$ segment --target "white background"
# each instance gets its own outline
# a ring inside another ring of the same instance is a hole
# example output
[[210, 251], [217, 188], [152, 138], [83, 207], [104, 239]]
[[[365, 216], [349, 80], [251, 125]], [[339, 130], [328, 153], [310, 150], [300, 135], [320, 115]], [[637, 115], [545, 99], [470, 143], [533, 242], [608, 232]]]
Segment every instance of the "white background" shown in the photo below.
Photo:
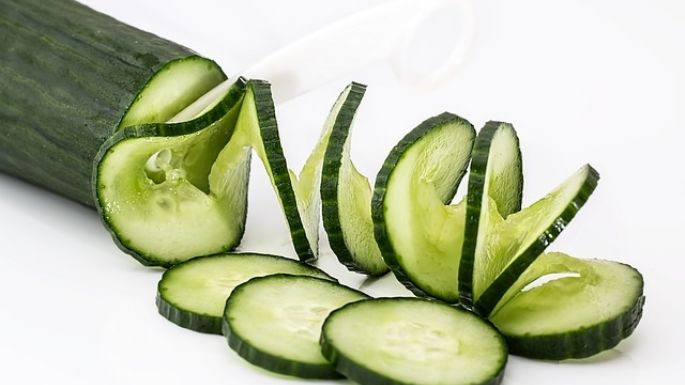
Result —
[[[410, 129], [427, 117], [448, 110], [469, 119], [477, 128], [490, 119], [513, 122], [518, 131], [524, 156], [524, 205], [539, 198], [583, 164], [590, 163], [603, 175], [597, 190], [575, 220], [550, 248], [582, 257], [619, 260], [639, 268], [645, 277], [647, 301], [643, 320], [633, 336], [613, 350], [586, 361], [555, 363], [511, 357], [503, 384], [679, 384], [685, 343], [683, 260], [685, 177], [682, 144], [685, 103], [685, 7], [682, 1], [477, 1], [475, 8], [477, 32], [473, 47], [460, 71], [449, 81], [431, 90], [418, 90], [399, 83], [386, 62], [359, 69], [277, 108], [287, 160], [298, 171], [316, 139], [322, 123], [338, 92], [352, 79], [370, 85], [355, 123], [353, 160], [372, 180], [389, 149]], [[115, 247], [94, 211], [4, 175], [0, 175], [0, 384], [55, 384], [299, 384], [305, 381], [268, 374], [244, 362], [227, 348], [224, 338], [181, 329], [157, 315], [154, 301], [156, 285], [162, 270], [143, 267]], [[128, 23], [182, 43], [217, 61], [232, 74], [293, 40], [379, 1], [268, 1], [232, 2], [203, 0], [155, 2], [151, 0], [121, 1], [89, 0], [89, 4]], [[294, 255], [280, 211], [260, 165], [253, 165], [247, 233], [240, 249]], [[358, 288], [363, 279], [340, 268], [323, 238], [321, 265], [345, 282]], [[390, 275], [364, 288], [372, 295], [406, 294]], [[439, 57], [440, 42], [425, 43]]]

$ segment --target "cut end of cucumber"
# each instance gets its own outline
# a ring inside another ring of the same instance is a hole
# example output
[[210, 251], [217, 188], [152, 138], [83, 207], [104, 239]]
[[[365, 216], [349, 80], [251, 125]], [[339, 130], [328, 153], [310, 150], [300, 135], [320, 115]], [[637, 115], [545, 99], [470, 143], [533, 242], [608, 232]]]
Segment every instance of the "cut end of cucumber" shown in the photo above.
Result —
[[[549, 253], [540, 257], [512, 288], [511, 298], [497, 310], [491, 319], [508, 341], [512, 353], [529, 357], [555, 360], [587, 357], [613, 347], [633, 332], [641, 317], [644, 300], [642, 275], [630, 266], [615, 262], [596, 260], [580, 260], [561, 253]], [[542, 277], [561, 273], [574, 273], [548, 282], [525, 291], [525, 286]]]
[[501, 380], [507, 359], [507, 348], [505, 342], [495, 329], [472, 313], [454, 308], [442, 303], [427, 300], [404, 298], [387, 298], [360, 301], [346, 306], [332, 313], [324, 323], [321, 342], [323, 353], [343, 375], [361, 385], [392, 384], [435, 385], [483, 384], [498, 384]]
[[365, 294], [327, 280], [310, 277], [277, 274], [250, 280], [235, 289], [225, 304], [223, 330], [228, 340], [229, 346], [249, 362], [273, 372], [307, 378], [336, 378], [341, 377], [323, 356], [319, 347], [322, 324], [330, 312], [348, 303], [368, 298]]
[[279, 273], [312, 276], [332, 280], [332, 278], [317, 268], [278, 256], [253, 253], [227, 253], [193, 259], [175, 266], [165, 272], [158, 285], [157, 304], [160, 314], [179, 326], [200, 332], [221, 334], [221, 321], [226, 301], [235, 287], [253, 278]]
[[245, 85], [240, 78], [212, 110], [192, 121], [173, 124], [152, 124], [129, 127], [117, 133], [104, 144], [96, 159], [94, 176], [95, 200], [104, 220], [120, 247], [145, 264], [169, 266], [196, 256], [212, 254], [229, 250], [238, 244], [244, 229], [249, 157], [226, 153], [225, 147], [232, 134], [241, 102]]
[[446, 113], [428, 119], [408, 134], [390, 153], [377, 177], [372, 204], [372, 211], [375, 229], [375, 236], [385, 260], [399, 280], [418, 295], [428, 295], [453, 303], [458, 299], [457, 276], [463, 237], [464, 215], [464, 203], [446, 206], [451, 200], [470, 160], [475, 131], [469, 122], [455, 115]]

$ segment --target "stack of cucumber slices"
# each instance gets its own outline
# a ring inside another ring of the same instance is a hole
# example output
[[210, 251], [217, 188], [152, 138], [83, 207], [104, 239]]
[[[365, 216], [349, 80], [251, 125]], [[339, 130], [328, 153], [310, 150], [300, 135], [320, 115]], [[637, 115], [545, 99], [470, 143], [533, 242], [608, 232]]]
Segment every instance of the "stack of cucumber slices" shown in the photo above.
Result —
[[[0, 34], [8, 48], [0, 51], [0, 89], [6, 97], [0, 107], [0, 169], [96, 209], [119, 247], [145, 265], [169, 267], [158, 284], [157, 303], [160, 314], [181, 327], [205, 333], [223, 334], [233, 350], [247, 361], [274, 372], [308, 378], [346, 377], [362, 385], [404, 384], [427, 385], [492, 384], [501, 382], [508, 354], [555, 360], [588, 357], [613, 347], [633, 332], [641, 317], [644, 301], [642, 276], [636, 269], [618, 262], [580, 259], [559, 252], [545, 253], [547, 247], [571, 221], [595, 189], [599, 175], [590, 165], [583, 166], [545, 197], [522, 209], [523, 169], [518, 137], [511, 123], [488, 122], [479, 132], [466, 120], [448, 112], [429, 118], [407, 134], [390, 152], [372, 185], [355, 167], [350, 154], [352, 122], [366, 90], [364, 85], [351, 83], [336, 100], [315, 146], [300, 173], [290, 171], [282, 149], [270, 85], [266, 81], [227, 77], [217, 64], [171, 42], [131, 27], [73, 1], [8, 0], [0, 13]], [[263, 164], [281, 206], [299, 261], [271, 255], [231, 252], [240, 244], [245, 228], [251, 159], [253, 152]], [[341, 284], [311, 264], [317, 259], [321, 220], [333, 252], [348, 270], [374, 276], [391, 273], [419, 298], [374, 298]], [[466, 176], [467, 196], [454, 203], [455, 191]], [[48, 26], [65, 26], [69, 33]]]

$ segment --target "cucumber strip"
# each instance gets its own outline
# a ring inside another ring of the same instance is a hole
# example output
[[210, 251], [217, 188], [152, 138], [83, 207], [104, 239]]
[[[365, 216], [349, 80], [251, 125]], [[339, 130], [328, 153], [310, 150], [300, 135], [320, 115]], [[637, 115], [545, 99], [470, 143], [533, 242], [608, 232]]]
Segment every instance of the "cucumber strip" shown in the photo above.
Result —
[[197, 56], [191, 56], [186, 58], [179, 59], [169, 62], [156, 73], [139, 92], [118, 125], [118, 129], [137, 124], [166, 122], [191, 103], [212, 89], [226, 79], [226, 75], [214, 61]]
[[479, 236], [485, 232], [489, 225], [489, 206], [491, 202], [497, 209], [503, 218], [521, 209], [523, 182], [521, 153], [519, 146], [519, 141], [513, 126], [507, 123], [491, 121], [486, 123], [477, 136], [474, 146], [469, 178], [466, 215], [466, 225], [464, 229], [464, 240], [459, 272], [459, 293], [461, 303], [468, 307], [472, 306], [473, 298], [473, 280], [474, 260]]
[[366, 90], [366, 86], [358, 83], [352, 83], [344, 90], [334, 108], [337, 112], [330, 116], [336, 118], [328, 123], [332, 128], [325, 153], [321, 183], [321, 195], [323, 224], [327, 234], [330, 246], [340, 262], [350, 270], [374, 276], [385, 274], [388, 270], [374, 237], [374, 229], [371, 214], [371, 200], [372, 192], [368, 179], [357, 171], [350, 158], [351, 127], [354, 117]]
[[[613, 347], [633, 332], [640, 320], [644, 302], [642, 277], [637, 270], [627, 265], [609, 261], [577, 259], [561, 253], [549, 253], [541, 256], [529, 268], [509, 291], [503, 305], [499, 306], [491, 319], [505, 337], [512, 353], [533, 358], [557, 360], [588, 357]], [[527, 290], [527, 286], [542, 277], [562, 273], [574, 273], [575, 275], [553, 280]]]
[[[273, 186], [285, 215], [294, 247], [299, 259], [306, 262], [315, 260], [318, 253], [320, 195], [318, 188], [320, 181], [324, 150], [328, 140], [328, 127], [325, 126], [320, 140], [305, 164], [299, 178], [288, 167], [280, 142], [270, 84], [261, 80], [250, 80], [233, 137], [228, 145], [229, 151], [253, 148], [264, 166]], [[332, 117], [337, 113], [333, 110]]]
[[253, 278], [278, 273], [313, 276], [325, 279], [334, 280], [324, 272], [312, 266], [274, 255], [251, 253], [224, 253], [205, 257], [195, 258], [177, 265], [166, 271], [159, 282], [156, 303], [160, 314], [172, 322], [182, 327], [204, 333], [221, 334], [221, 324], [226, 301], [235, 287]]
[[277, 274], [253, 279], [235, 288], [226, 303], [224, 314], [223, 331], [230, 347], [242, 357], [253, 364], [274, 372], [306, 378], [336, 378], [341, 377], [323, 356], [319, 347], [322, 323], [331, 311], [348, 303], [368, 298], [365, 294], [338, 284], [329, 280], [311, 277]]
[[549, 194], [532, 205], [503, 219], [497, 210], [496, 204], [491, 200], [488, 206], [487, 221], [488, 225], [483, 234], [479, 234], [479, 243], [476, 248], [474, 271], [474, 309], [486, 318], [506, 292], [526, 269], [564, 229], [584, 204], [597, 186], [599, 175], [591, 166], [585, 165]]
[[121, 249], [146, 265], [170, 266], [199, 255], [206, 255], [230, 250], [238, 244], [244, 231], [249, 165], [249, 154], [236, 162], [229, 161], [236, 157], [224, 148], [232, 134], [245, 89], [245, 81], [239, 78], [218, 104], [202, 116], [187, 122], [171, 124], [160, 123], [131, 126], [119, 131], [104, 144], [96, 157], [93, 183], [97, 207], [106, 226]]
[[359, 301], [345, 306], [331, 313], [323, 325], [321, 341], [323, 355], [333, 364], [338, 371], [353, 381], [362, 385], [429, 385], [500, 384], [507, 360], [507, 346], [497, 330], [474, 314], [434, 301], [413, 298], [384, 298]]
[[473, 127], [468, 121], [449, 113], [444, 113], [425, 121], [404, 137], [393, 149], [385, 161], [377, 176], [372, 203], [372, 213], [376, 238], [384, 259], [400, 282], [418, 295], [427, 295], [450, 302], [458, 301], [457, 278], [463, 235], [465, 204], [447, 205], [453, 197], [470, 159], [475, 133]]

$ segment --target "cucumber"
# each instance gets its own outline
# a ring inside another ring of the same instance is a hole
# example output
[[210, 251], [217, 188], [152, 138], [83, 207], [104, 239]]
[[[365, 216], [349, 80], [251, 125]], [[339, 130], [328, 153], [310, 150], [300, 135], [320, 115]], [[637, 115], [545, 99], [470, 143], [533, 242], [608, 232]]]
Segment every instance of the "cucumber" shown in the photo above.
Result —
[[[310, 157], [301, 174], [305, 176], [300, 181], [289, 168], [281, 147], [270, 83], [260, 80], [250, 80], [245, 95], [245, 100], [236, 124], [235, 134], [227, 146], [227, 152], [236, 154], [253, 148], [267, 171], [286, 218], [294, 248], [301, 261], [309, 262], [317, 259], [319, 220], [318, 212], [319, 202], [318, 191], [315, 186], [319, 184], [321, 169], [320, 156]], [[326, 146], [322, 142], [319, 147]]]
[[561, 232], [587, 200], [596, 187], [599, 177], [598, 173], [589, 165], [584, 166], [549, 194], [527, 208], [520, 210], [522, 185], [520, 150], [515, 130], [509, 123], [490, 122], [479, 132], [473, 151], [474, 155], [470, 168], [462, 258], [459, 270], [460, 301], [465, 307], [473, 309], [485, 317], [489, 315], [497, 303], [523, 272]]
[[94, 206], [92, 191], [92, 165], [99, 148], [115, 131], [126, 112], [133, 101], [147, 92], [140, 93], [146, 84], [159, 84], [163, 79], [168, 88], [173, 82], [175, 92], [158, 101], [154, 110], [170, 112], [181, 107], [185, 101], [203, 94], [227, 77], [213, 61], [197, 57], [192, 50], [129, 26], [74, 1], [8, 0], [0, 3], [0, 39], [3, 43], [0, 52], [0, 118], [2, 125], [0, 140], [0, 170], [89, 206]]
[[102, 146], [96, 157], [93, 183], [96, 204], [103, 220], [119, 247], [145, 265], [170, 266], [196, 256], [213, 254], [230, 250], [238, 244], [244, 232], [246, 214], [247, 184], [249, 173], [249, 153], [240, 149], [231, 152], [226, 145], [233, 133], [245, 89], [245, 81], [239, 78], [214, 108], [197, 118], [181, 123], [153, 123], [130, 126], [119, 131]]
[[359, 301], [345, 306], [331, 313], [323, 325], [321, 341], [323, 355], [330, 360], [337, 370], [353, 381], [362, 385], [448, 385], [471, 384], [497, 384], [501, 382], [507, 360], [507, 346], [497, 330], [474, 314], [438, 302], [421, 299], [399, 298], [384, 298]]
[[474, 268], [474, 309], [483, 316], [488, 316], [505, 293], [526, 269], [564, 229], [584, 204], [597, 186], [599, 175], [590, 165], [585, 165], [545, 197], [519, 212], [502, 219], [494, 204], [489, 204], [488, 219], [488, 227], [483, 235], [479, 234], [479, 240], [484, 246], [477, 245]]
[[[614, 347], [633, 332], [640, 320], [644, 302], [643, 279], [640, 273], [630, 266], [615, 262], [598, 260], [582, 260], [560, 253], [549, 253], [540, 256], [509, 290], [506, 296], [492, 315], [491, 320], [505, 337], [512, 353], [533, 358], [552, 359], [584, 358]], [[556, 279], [531, 288], [531, 283], [556, 274]]]
[[253, 278], [278, 273], [313, 276], [325, 279], [334, 280], [329, 276], [317, 268], [275, 255], [251, 253], [226, 253], [192, 259], [166, 270], [159, 282], [156, 300], [159, 313], [172, 322], [182, 327], [204, 333], [221, 334], [221, 326], [224, 308], [227, 299], [235, 287]]
[[480, 215], [481, 212], [487, 213], [491, 199], [503, 219], [521, 209], [523, 184], [522, 161], [518, 137], [512, 125], [502, 122], [491, 121], [486, 123], [477, 136], [474, 147], [469, 177], [466, 217], [466, 225], [464, 229], [464, 242], [462, 248], [462, 255], [459, 270], [459, 293], [461, 303], [469, 308], [473, 303], [473, 276], [475, 252], [478, 236], [488, 228], [488, 215]]
[[377, 176], [372, 201], [372, 214], [376, 238], [384, 259], [400, 282], [418, 295], [435, 297], [448, 302], [456, 302], [458, 298], [457, 276], [463, 236], [465, 201], [449, 206], [470, 159], [476, 131], [469, 122], [453, 114], [444, 113], [425, 121], [404, 137], [390, 152]]
[[322, 355], [319, 345], [322, 324], [331, 311], [348, 303], [368, 298], [365, 294], [325, 279], [283, 274], [277, 274], [264, 277], [255, 278], [237, 287], [226, 302], [224, 314], [223, 331], [230, 347], [242, 357], [253, 364], [274, 372], [306, 378], [336, 378], [340, 376]]
[[358, 83], [351, 83], [343, 92], [333, 109], [336, 113], [330, 115], [336, 119], [329, 119], [328, 125], [332, 126], [324, 157], [321, 184], [321, 195], [323, 224], [327, 234], [330, 246], [340, 262], [350, 270], [374, 276], [385, 274], [388, 270], [374, 237], [374, 229], [371, 214], [371, 197], [372, 193], [368, 179], [357, 171], [350, 158], [350, 131], [353, 120], [367, 87]]

